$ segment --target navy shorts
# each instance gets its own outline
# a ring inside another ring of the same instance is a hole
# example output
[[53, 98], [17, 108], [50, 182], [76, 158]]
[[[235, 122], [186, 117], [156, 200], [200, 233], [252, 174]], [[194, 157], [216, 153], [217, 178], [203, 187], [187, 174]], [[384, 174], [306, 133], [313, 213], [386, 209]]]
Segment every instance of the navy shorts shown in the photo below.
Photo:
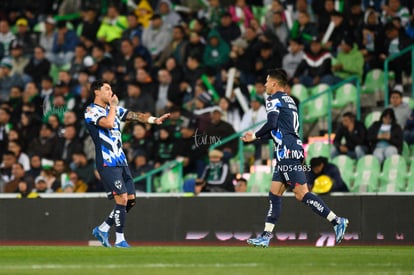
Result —
[[303, 159], [280, 159], [275, 166], [273, 174], [272, 181], [278, 181], [288, 185], [293, 189], [297, 184], [302, 185], [307, 183], [306, 172], [308, 171], [307, 166], [303, 163]]
[[109, 199], [112, 199], [115, 194], [117, 195], [125, 193], [129, 194], [135, 194], [135, 188], [132, 176], [128, 167], [126, 166], [119, 166], [115, 167], [104, 167], [101, 169], [97, 169], [101, 177], [101, 181], [102, 181], [106, 191]]

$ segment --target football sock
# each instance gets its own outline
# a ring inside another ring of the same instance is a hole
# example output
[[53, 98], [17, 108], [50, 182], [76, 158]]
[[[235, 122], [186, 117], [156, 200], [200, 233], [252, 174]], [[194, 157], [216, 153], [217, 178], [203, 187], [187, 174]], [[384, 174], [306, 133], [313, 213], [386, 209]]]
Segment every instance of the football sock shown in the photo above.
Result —
[[111, 211], [109, 215], [105, 221], [106, 224], [109, 225], [110, 228], [114, 223], [114, 209], [112, 210]]
[[127, 206], [123, 205], [116, 204], [114, 210], [114, 215], [115, 231], [118, 233], [123, 233], [124, 226], [125, 222], [126, 211], [126, 207]]
[[324, 202], [322, 199], [310, 192], [309, 192], [307, 193], [306, 193], [302, 200], [302, 202], [309, 206], [314, 212], [320, 216], [326, 218], [327, 220], [329, 215], [329, 219], [335, 219], [332, 216], [333, 213], [329, 208]]
[[104, 222], [99, 226], [99, 230], [104, 232], [108, 232], [110, 228], [110, 227], [107, 223], [106, 221]]
[[[273, 225], [273, 227], [276, 223], [280, 215], [281, 211], [281, 196], [274, 195], [273, 193], [269, 192], [269, 208], [266, 219], [266, 224], [268, 223]], [[273, 229], [269, 224], [268, 228], [265, 227], [265, 231], [270, 231], [270, 233]], [[266, 230], [267, 229], [271, 229], [272, 230]]]
[[124, 235], [124, 233], [120, 233], [116, 232], [116, 239], [115, 243], [119, 243], [125, 240]]

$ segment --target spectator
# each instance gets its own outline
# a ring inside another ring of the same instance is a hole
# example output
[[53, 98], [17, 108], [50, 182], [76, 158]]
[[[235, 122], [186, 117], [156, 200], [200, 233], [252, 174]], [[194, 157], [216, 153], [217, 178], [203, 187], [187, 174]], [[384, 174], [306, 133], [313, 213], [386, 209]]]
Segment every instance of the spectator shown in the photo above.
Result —
[[45, 51], [45, 57], [50, 61], [52, 61], [53, 57], [53, 48], [55, 33], [56, 25], [56, 21], [50, 16], [48, 16], [43, 23], [44, 25], [44, 29], [40, 32], [39, 36], [38, 41], [39, 46], [43, 48]]
[[380, 67], [379, 61], [377, 55], [378, 47], [381, 42], [382, 31], [382, 27], [379, 20], [379, 16], [377, 12], [371, 8], [366, 10], [364, 17], [364, 24], [362, 29], [362, 33], [361, 50], [364, 57], [364, 67], [365, 73], [372, 69]]
[[202, 174], [201, 178], [197, 179], [195, 185], [195, 194], [199, 194], [201, 192], [234, 192], [234, 186], [232, 180], [233, 178], [228, 164], [224, 161], [222, 159], [224, 155], [220, 150], [213, 150], [209, 152], [209, 163]]
[[4, 187], [7, 183], [11, 181], [13, 176], [12, 171], [12, 169], [13, 165], [17, 163], [17, 159], [15, 155], [12, 151], [5, 151], [2, 156], [2, 161], [0, 165], [0, 193], [4, 193]]
[[108, 5], [107, 13], [103, 19], [101, 24], [96, 35], [99, 40], [105, 43], [111, 43], [115, 46], [118, 39], [119, 40], [122, 36], [123, 31], [128, 27], [127, 19], [125, 16], [121, 15], [118, 8], [115, 4]]
[[11, 180], [4, 185], [4, 193], [13, 193], [18, 192], [18, 188], [20, 181], [24, 181], [28, 183], [28, 185], [31, 190], [33, 183], [33, 179], [26, 175], [23, 165], [20, 163], [16, 163], [12, 165], [12, 169], [11, 173], [12, 175]]
[[30, 76], [33, 81], [35, 82], [38, 87], [40, 87], [42, 79], [43, 76], [48, 75], [51, 67], [50, 61], [46, 58], [46, 53], [44, 48], [40, 46], [35, 46], [34, 49], [34, 54], [27, 65], [24, 68], [24, 73]]
[[407, 7], [402, 6], [401, 1], [399, 0], [387, 0], [388, 4], [382, 6], [382, 21], [384, 24], [391, 21], [392, 19], [396, 17], [400, 18], [401, 22], [404, 27], [408, 24], [410, 17], [410, 13]]
[[403, 86], [398, 84], [393, 87], [389, 95], [390, 99], [390, 105], [389, 107], [393, 109], [395, 115], [396, 121], [400, 126], [403, 130], [405, 128], [407, 121], [409, 118], [411, 113], [411, 109], [407, 103], [403, 102]]
[[79, 39], [74, 30], [68, 29], [66, 21], [59, 21], [57, 24], [57, 31], [54, 35], [53, 46], [51, 62], [55, 65], [59, 67], [64, 66], [69, 66], [70, 62], [74, 55], [76, 45], [79, 43]]
[[17, 140], [9, 140], [8, 145], [8, 150], [12, 151], [15, 155], [17, 159], [17, 162], [21, 164], [24, 169], [25, 173], [26, 172], [30, 170], [30, 161], [28, 155], [24, 152], [22, 151], [22, 147], [21, 143]]
[[161, 67], [169, 57], [173, 57], [176, 61], [178, 66], [184, 66], [186, 59], [185, 53], [188, 42], [184, 27], [180, 25], [177, 25], [172, 28], [172, 38], [171, 40], [161, 53], [159, 58], [153, 66]]
[[153, 14], [153, 9], [148, 0], [141, 0], [134, 11], [137, 17], [137, 21], [139, 25], [141, 25], [143, 29], [147, 28], [149, 26], [151, 18]]
[[29, 58], [33, 55], [33, 51], [36, 43], [34, 35], [30, 29], [29, 23], [27, 19], [25, 18], [19, 18], [16, 22], [16, 39], [21, 46], [22, 44], [23, 55]]
[[320, 38], [314, 37], [310, 45], [310, 50], [306, 50], [303, 59], [297, 68], [294, 74], [293, 84], [300, 83], [308, 87], [312, 87], [321, 83], [332, 84], [333, 80], [331, 68], [331, 60], [332, 56], [330, 52], [322, 48], [321, 42]]
[[332, 148], [331, 149], [331, 158], [333, 158], [340, 154], [344, 154], [354, 159], [358, 159], [364, 156], [368, 148], [365, 146], [366, 142], [366, 129], [363, 123], [357, 120], [356, 119], [354, 114], [350, 112], [347, 112], [342, 115], [341, 126], [336, 130]]
[[87, 5], [82, 8], [81, 14], [81, 20], [77, 28], [77, 32], [80, 40], [87, 50], [90, 51], [92, 48], [96, 39], [96, 35], [98, 31], [100, 26], [100, 22], [98, 16], [98, 11], [91, 5]]
[[302, 61], [303, 59], [304, 54], [303, 47], [304, 49], [303, 44], [300, 39], [290, 39], [289, 44], [289, 53], [287, 54], [283, 57], [282, 66], [285, 70], [287, 72], [288, 76], [291, 81], [297, 68]]
[[[386, 37], [379, 46], [378, 50], [380, 54], [379, 53], [379, 57], [380, 61], [384, 62], [388, 57], [399, 52], [410, 45], [413, 42], [392, 23], [387, 23], [384, 27]], [[389, 69], [395, 72], [395, 82], [398, 84], [402, 84], [402, 71], [410, 72], [411, 68], [410, 63], [405, 61], [409, 59], [409, 55], [403, 55], [396, 59], [392, 60], [389, 64]]]
[[[218, 26], [223, 18], [225, 13], [227, 13], [230, 19], [230, 23], [231, 21], [232, 23], [231, 16], [228, 12], [225, 12], [225, 10], [219, 0], [212, 0], [208, 1], [208, 6], [204, 9], [198, 11], [198, 17], [201, 18], [205, 18], [207, 22], [208, 28], [212, 29]], [[239, 31], [240, 33], [240, 28]]]
[[250, 5], [247, 5], [245, 0], [234, 0], [234, 4], [229, 6], [229, 13], [231, 14], [232, 20], [232, 21], [236, 23], [242, 28], [242, 32], [244, 32], [245, 28], [250, 27], [250, 21], [253, 17], [253, 14], [249, 6]]
[[150, 51], [152, 58], [153, 62], [157, 61], [161, 53], [168, 45], [172, 39], [171, 30], [166, 23], [165, 25], [162, 18], [159, 14], [152, 15], [150, 26], [144, 29], [142, 37], [142, 45], [146, 47]]
[[248, 183], [246, 179], [244, 178], [236, 178], [235, 191], [235, 192], [240, 193], [246, 193], [247, 191]]
[[178, 147], [173, 136], [173, 132], [171, 127], [166, 126], [161, 127], [156, 134], [156, 139], [154, 153], [154, 167], [156, 168], [162, 165], [168, 161], [173, 160], [177, 157], [178, 153]]
[[323, 46], [324, 48], [328, 50], [335, 56], [337, 55], [337, 49], [344, 37], [349, 36], [353, 38], [352, 34], [353, 34], [344, 18], [343, 14], [337, 11], [335, 11], [331, 13], [331, 21], [334, 25], [334, 29], [328, 40]]
[[236, 104], [226, 97], [221, 97], [218, 103], [218, 105], [221, 109], [223, 114], [222, 117], [223, 121], [224, 121], [232, 125], [236, 132], [240, 131], [242, 129], [241, 126], [241, 118], [240, 111]]
[[363, 70], [364, 62], [364, 58], [353, 38], [350, 36], [346, 36], [341, 42], [339, 46], [340, 50], [332, 66], [332, 70], [336, 78], [336, 82], [340, 82], [353, 76], [357, 76], [360, 81], [362, 81]]
[[[286, 22], [284, 18], [284, 14], [283, 11], [278, 11], [273, 13], [271, 17], [271, 21], [267, 22], [266, 25], [266, 31], [270, 32], [278, 39], [281, 44], [285, 46], [288, 44], [289, 32]], [[297, 38], [292, 38], [295, 39]]]
[[87, 55], [87, 50], [86, 45], [81, 42], [82, 43], [77, 44], [75, 48], [74, 55], [70, 62], [69, 74], [71, 75], [73, 79], [78, 79], [79, 73], [85, 69], [84, 64], [84, 60]]
[[165, 69], [160, 69], [158, 72], [158, 83], [155, 95], [156, 99], [155, 106], [157, 116], [165, 113], [167, 109], [175, 105], [180, 106], [182, 105], [183, 97], [183, 93], [180, 91], [178, 83], [174, 82], [171, 75], [169, 71]]
[[24, 83], [22, 77], [18, 74], [13, 74], [11, 73], [12, 69], [12, 61], [8, 58], [3, 58], [0, 63], [0, 101], [4, 101], [5, 102], [9, 100], [9, 93], [12, 87], [14, 86], [18, 86], [23, 87]]
[[281, 64], [282, 56], [276, 51], [275, 51], [272, 44], [268, 42], [265, 42], [260, 44], [259, 49], [259, 54], [256, 60], [255, 65], [255, 71], [256, 77], [266, 75], [267, 71], [270, 69], [277, 67], [281, 67], [282, 63]]
[[0, 107], [0, 158], [6, 150], [8, 142], [8, 134], [10, 130], [12, 127], [12, 125], [10, 121], [11, 117], [11, 113], [9, 109], [4, 107]]
[[122, 106], [123, 106], [128, 109], [137, 109], [144, 113], [146, 112], [151, 113], [155, 113], [155, 104], [152, 95], [150, 94], [146, 91], [145, 92], [141, 89], [141, 85], [136, 81], [132, 81], [128, 83], [127, 88], [127, 96], [123, 101]]
[[33, 192], [31, 187], [28, 182], [24, 179], [20, 179], [18, 183], [18, 188], [17, 193], [19, 193], [17, 196], [17, 198], [39, 198], [39, 195], [35, 192]]
[[393, 110], [388, 108], [383, 111], [379, 121], [374, 122], [368, 130], [367, 137], [368, 142], [371, 150], [376, 158], [377, 157], [381, 164], [389, 156], [399, 154], [402, 152], [403, 136], [402, 130], [396, 120], [395, 115]]
[[[141, 151], [136, 151], [135, 156], [134, 154], [133, 160], [130, 166], [131, 168], [131, 174], [133, 178], [135, 178], [144, 175], [148, 172], [152, 170], [154, 168], [153, 165], [149, 164], [147, 158], [148, 160], [147, 155], [145, 152]], [[147, 182], [145, 179], [138, 181], [135, 182], [135, 189], [139, 192], [148, 192], [147, 187]], [[150, 190], [154, 191], [154, 189], [152, 185]]]
[[73, 125], [66, 125], [64, 128], [63, 136], [59, 138], [58, 137], [56, 149], [54, 152], [54, 159], [62, 159], [64, 160], [66, 165], [70, 164], [72, 160], [72, 153], [82, 151], [83, 147], [81, 141], [78, 139], [77, 134], [76, 127]]
[[29, 58], [23, 55], [23, 46], [17, 39], [13, 41], [12, 41], [10, 45], [10, 56], [12, 64], [12, 69], [10, 73], [13, 75], [17, 74], [21, 76], [25, 82], [28, 81], [28, 76], [24, 74], [24, 70], [25, 66], [29, 63]]
[[131, 41], [134, 37], [138, 37], [140, 41], [142, 37], [143, 27], [141, 24], [139, 24], [137, 16], [135, 13], [129, 13], [127, 16], [128, 28], [122, 32], [122, 39], [127, 39]]
[[241, 37], [241, 30], [238, 24], [232, 21], [232, 18], [230, 13], [228, 12], [224, 12], [221, 16], [220, 24], [216, 27], [221, 37], [230, 45], [231, 45], [231, 41], [232, 42], [238, 38]]
[[42, 176], [37, 176], [35, 179], [35, 189], [34, 187], [33, 192], [40, 193], [52, 193], [53, 191], [52, 189], [48, 188], [46, 181], [46, 179]]
[[174, 26], [178, 25], [181, 21], [182, 20], [180, 15], [173, 8], [172, 4], [170, 0], [159, 0], [157, 11], [163, 19], [164, 23], [171, 28]]
[[0, 22], [0, 47], [3, 46], [3, 48], [0, 52], [4, 54], [0, 56], [0, 57], [4, 57], [9, 56], [9, 45], [10, 45], [12, 41], [16, 39], [16, 37], [10, 29], [10, 27], [9, 22], [5, 19], [1, 19]]
[[[81, 180], [87, 185], [86, 188], [87, 190], [87, 186], [91, 185], [96, 179], [94, 175], [95, 165], [95, 164], [94, 160], [90, 159], [88, 160], [84, 152], [82, 151], [75, 151], [72, 155], [72, 161], [69, 165], [73, 173], [76, 173], [76, 177]], [[74, 182], [75, 186], [75, 191], [78, 187], [75, 180]]]
[[34, 179], [40, 175], [42, 169], [41, 162], [41, 157], [38, 155], [31, 155], [30, 158], [30, 170], [28, 171], [28, 175]]
[[223, 40], [218, 32], [214, 28], [208, 35], [206, 45], [204, 49], [203, 58], [203, 64], [208, 67], [213, 68], [217, 74], [221, 69], [225, 68], [229, 60], [230, 48], [228, 44]]
[[80, 178], [76, 171], [70, 171], [67, 177], [61, 185], [61, 188], [57, 190], [57, 192], [70, 193], [83, 193], [87, 191], [88, 187], [87, 183], [85, 183], [83, 179]]
[[299, 11], [297, 21], [295, 21], [291, 31], [291, 37], [294, 39], [298, 39], [302, 40], [302, 41], [306, 47], [308, 47], [312, 40], [312, 38], [318, 35], [317, 29], [316, 25], [312, 22], [311, 23], [310, 14], [306, 11]]
[[315, 180], [322, 175], [328, 176], [332, 181], [332, 186], [328, 192], [349, 192], [348, 188], [346, 184], [342, 179], [340, 171], [336, 165], [329, 163], [327, 158], [323, 157], [315, 157], [310, 160], [311, 171], [307, 174], [308, 178], [308, 183], [310, 186], [310, 190], [314, 186]]
[[186, 61], [188, 56], [197, 56], [201, 59], [203, 56], [205, 45], [206, 44], [203, 36], [197, 32], [193, 31], [191, 31], [189, 35], [189, 42], [186, 46], [185, 53], [185, 59]]
[[[221, 140], [235, 133], [235, 131], [232, 125], [226, 122], [222, 119], [223, 112], [219, 106], [215, 106], [210, 110], [210, 115], [211, 123], [206, 127], [205, 133], [210, 137], [214, 139]], [[226, 162], [228, 161], [238, 153], [238, 149], [239, 144], [237, 139], [233, 139], [232, 141], [228, 142], [217, 147], [217, 149], [222, 151], [223, 155], [223, 161]]]
[[[116, 75], [118, 80], [123, 82], [127, 82], [132, 80], [129, 73], [133, 71], [134, 71], [134, 49], [131, 41], [127, 39], [123, 39], [120, 43], [121, 47], [120, 53], [116, 60], [115, 59]], [[121, 94], [120, 98], [124, 97]], [[122, 91], [118, 91], [119, 94]]]

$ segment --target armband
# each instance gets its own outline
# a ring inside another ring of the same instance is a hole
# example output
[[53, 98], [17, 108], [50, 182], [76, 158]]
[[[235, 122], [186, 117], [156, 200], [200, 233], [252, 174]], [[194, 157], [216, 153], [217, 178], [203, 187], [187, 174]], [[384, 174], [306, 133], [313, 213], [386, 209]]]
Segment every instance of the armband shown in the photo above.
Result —
[[150, 124], [154, 124], [156, 119], [158, 118], [151, 116], [148, 118], [148, 123]]

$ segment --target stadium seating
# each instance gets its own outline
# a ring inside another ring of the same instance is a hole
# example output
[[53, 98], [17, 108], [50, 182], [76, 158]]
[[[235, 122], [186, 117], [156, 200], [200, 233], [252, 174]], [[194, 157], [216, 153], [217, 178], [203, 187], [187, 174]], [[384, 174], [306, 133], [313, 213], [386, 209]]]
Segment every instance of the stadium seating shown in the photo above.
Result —
[[380, 69], [372, 69], [367, 73], [364, 84], [362, 87], [361, 93], [366, 94], [370, 94], [385, 90], [384, 89], [384, 82], [385, 84], [384, 77], [384, 72]]
[[328, 143], [322, 142], [315, 142], [310, 144], [309, 145], [307, 151], [306, 159], [306, 163], [309, 163], [312, 158], [322, 156], [327, 158], [330, 159], [330, 146]]
[[[405, 191], [406, 187], [405, 182], [405, 177], [407, 173], [407, 167], [406, 162], [403, 156], [399, 155], [392, 155], [384, 160], [383, 167], [380, 179], [381, 190], [391, 190], [392, 187], [394, 191]], [[391, 185], [391, 188], [386, 186]]]
[[272, 178], [273, 175], [271, 171], [271, 168], [267, 166], [263, 166], [259, 165], [261, 166], [254, 166], [252, 171], [248, 180], [248, 192], [269, 192]]
[[329, 85], [322, 83], [320, 84], [319, 84], [315, 86], [310, 89], [310, 94], [311, 96], [314, 95], [321, 93], [329, 89]]
[[326, 117], [328, 112], [328, 96], [326, 95], [323, 95], [311, 100], [304, 103], [303, 111], [304, 109], [303, 122], [306, 123], [312, 123], [316, 121], [321, 118]]
[[355, 160], [346, 155], [339, 155], [330, 161], [338, 167], [341, 173], [342, 178], [346, 184], [349, 190], [351, 190], [353, 185], [354, 173]]
[[403, 156], [407, 164], [410, 164], [411, 162], [411, 157], [410, 148], [407, 142], [404, 141], [403, 144], [402, 156]]
[[294, 84], [291, 88], [291, 94], [296, 97], [299, 101], [302, 101], [308, 98], [309, 96], [308, 90], [304, 85], [300, 84]]
[[350, 103], [356, 104], [357, 98], [357, 89], [354, 85], [350, 83], [346, 83], [346, 84], [338, 88], [335, 92], [335, 97], [332, 103], [333, 108], [342, 108], [346, 106]]
[[412, 161], [409, 167], [408, 173], [406, 175], [407, 184], [406, 189], [407, 192], [414, 192], [414, 161]]
[[381, 112], [379, 111], [372, 111], [365, 117], [364, 124], [366, 128], [369, 128], [373, 123], [374, 122], [379, 120], [381, 115]]
[[159, 191], [162, 192], [181, 192], [182, 190], [183, 180], [177, 168], [174, 168], [163, 171], [160, 178], [160, 187]]
[[379, 188], [379, 177], [381, 169], [380, 170], [380, 165], [379, 161], [375, 156], [371, 155], [366, 155], [360, 158], [357, 162], [356, 167], [356, 171], [354, 183], [350, 191], [353, 192], [377, 192]]

